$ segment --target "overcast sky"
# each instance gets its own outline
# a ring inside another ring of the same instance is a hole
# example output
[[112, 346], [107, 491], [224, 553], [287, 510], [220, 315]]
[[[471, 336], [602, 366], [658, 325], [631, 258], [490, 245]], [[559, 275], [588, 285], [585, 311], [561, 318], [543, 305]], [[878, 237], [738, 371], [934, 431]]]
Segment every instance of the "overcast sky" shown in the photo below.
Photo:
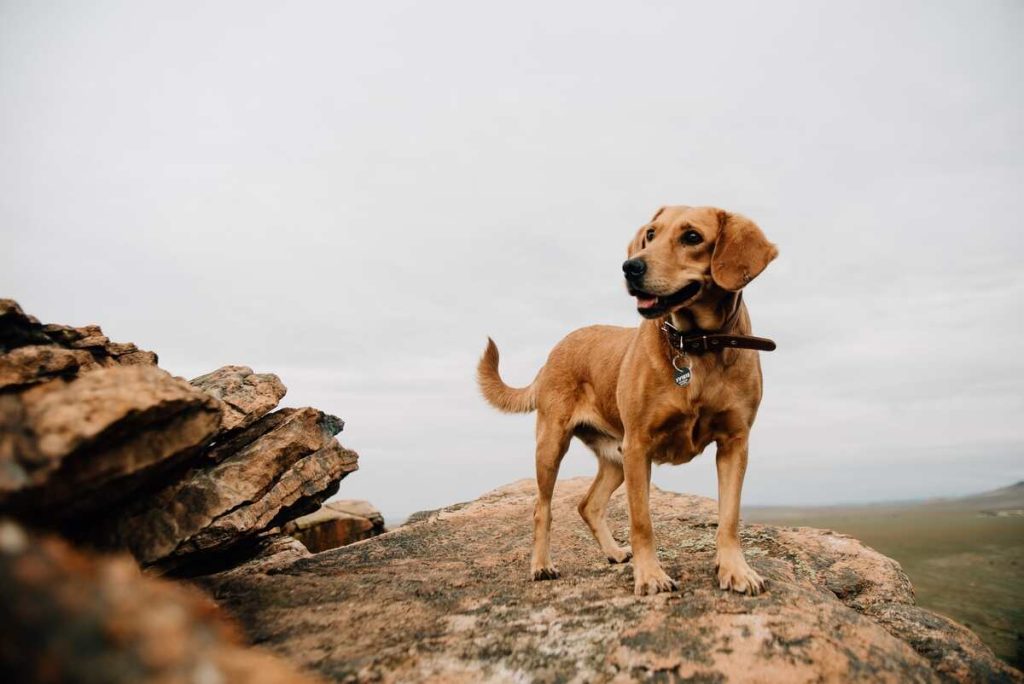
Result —
[[[777, 339], [779, 351], [762, 356], [767, 390], [753, 434], [745, 504], [870, 501], [968, 493], [1024, 479], [1022, 312], [1024, 289], [1024, 2], [679, 3], [265, 2], [0, 2], [0, 292], [46, 322], [99, 323], [112, 338], [155, 350], [169, 371], [191, 377], [229, 363], [278, 373], [290, 389], [285, 405], [313, 405], [346, 419], [342, 442], [360, 453], [360, 471], [342, 483], [342, 496], [372, 499], [390, 518], [468, 498], [533, 472], [533, 416], [503, 416], [484, 404], [474, 385], [474, 367], [488, 334], [499, 342], [506, 381], [525, 385], [563, 334], [592, 322], [631, 325], [638, 320], [619, 271], [629, 237], [662, 203], [709, 204], [748, 214], [778, 245], [782, 254], [746, 291], [756, 333]], [[655, 483], [674, 490], [714, 494], [713, 449], [687, 466], [657, 468]], [[596, 463], [576, 445], [563, 463], [564, 475], [592, 474]]]

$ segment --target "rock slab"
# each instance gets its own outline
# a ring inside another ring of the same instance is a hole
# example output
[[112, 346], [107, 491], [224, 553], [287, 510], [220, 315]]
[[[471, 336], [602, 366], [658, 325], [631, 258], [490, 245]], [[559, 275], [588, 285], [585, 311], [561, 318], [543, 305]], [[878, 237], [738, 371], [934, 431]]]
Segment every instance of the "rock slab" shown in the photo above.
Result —
[[336, 500], [324, 504], [318, 511], [298, 518], [286, 524], [281, 530], [301, 542], [310, 552], [317, 553], [346, 545], [382, 534], [385, 530], [383, 515], [367, 501], [357, 500]]
[[[748, 525], [742, 533], [750, 562], [769, 582], [768, 592], [755, 598], [721, 591], [714, 582], [714, 545], [717, 517], [712, 500], [652, 490], [652, 512], [665, 570], [680, 581], [683, 591], [638, 599], [632, 593], [632, 566], [609, 566], [575, 510], [590, 481], [579, 479], [558, 482], [554, 502], [553, 551], [563, 579], [547, 582], [528, 581], [534, 482], [521, 480], [472, 502], [443, 509], [381, 536], [335, 550], [261, 566], [259, 560], [228, 573], [199, 580], [244, 624], [250, 638], [334, 681], [541, 682], [626, 682], [635, 680], [724, 682], [913, 681], [1021, 682], [1021, 673], [1000, 661], [967, 628], [915, 606], [911, 585], [897, 564], [849, 537], [821, 530]], [[620, 541], [629, 533], [623, 493], [613, 496], [609, 522]]]
[[288, 390], [275, 374], [255, 374], [251, 368], [244, 366], [225, 366], [213, 372], [191, 380], [192, 385], [204, 391], [222, 402], [224, 409], [222, 428], [225, 432], [247, 427], [267, 413], [274, 409]]
[[207, 444], [219, 429], [221, 408], [215, 399], [154, 366], [105, 367], [69, 379], [59, 378], [17, 392], [0, 394], [0, 511], [64, 519], [109, 506], [130, 495], [146, 483], [148, 470], [162, 468], [188, 457]]

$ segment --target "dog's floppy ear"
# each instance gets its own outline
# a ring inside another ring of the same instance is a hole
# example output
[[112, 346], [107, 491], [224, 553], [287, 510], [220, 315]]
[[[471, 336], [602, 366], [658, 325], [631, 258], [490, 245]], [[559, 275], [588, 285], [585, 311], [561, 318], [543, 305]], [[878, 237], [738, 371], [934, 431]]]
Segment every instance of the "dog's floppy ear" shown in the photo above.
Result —
[[719, 221], [719, 234], [712, 257], [711, 268], [712, 279], [720, 287], [729, 291], [738, 291], [762, 272], [765, 268], [778, 254], [776, 246], [769, 241], [757, 225], [745, 217], [720, 210], [718, 217]]

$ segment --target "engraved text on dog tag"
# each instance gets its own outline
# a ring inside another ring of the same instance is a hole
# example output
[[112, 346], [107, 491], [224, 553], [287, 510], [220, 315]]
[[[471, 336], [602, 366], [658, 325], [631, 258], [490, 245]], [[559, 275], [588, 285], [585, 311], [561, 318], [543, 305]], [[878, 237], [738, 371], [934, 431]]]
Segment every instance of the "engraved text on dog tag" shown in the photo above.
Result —
[[[687, 363], [686, 355], [672, 357], [672, 365], [675, 371], [674, 381], [679, 387], [684, 387], [688, 386], [692, 378], [692, 373], [691, 369]], [[683, 364], [681, 367], [677, 362], [680, 358]]]

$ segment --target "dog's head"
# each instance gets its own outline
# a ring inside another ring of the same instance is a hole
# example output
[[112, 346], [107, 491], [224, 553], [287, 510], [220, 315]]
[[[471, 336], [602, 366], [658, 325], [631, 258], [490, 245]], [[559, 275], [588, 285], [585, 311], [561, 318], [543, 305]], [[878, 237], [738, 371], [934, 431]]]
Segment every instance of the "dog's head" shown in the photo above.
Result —
[[654, 318], [688, 307], [709, 294], [739, 291], [762, 271], [778, 254], [778, 250], [752, 221], [742, 216], [711, 207], [672, 206], [659, 209], [648, 223], [641, 227], [628, 247], [628, 258], [622, 265], [629, 293], [637, 299], [638, 312], [646, 318]]

